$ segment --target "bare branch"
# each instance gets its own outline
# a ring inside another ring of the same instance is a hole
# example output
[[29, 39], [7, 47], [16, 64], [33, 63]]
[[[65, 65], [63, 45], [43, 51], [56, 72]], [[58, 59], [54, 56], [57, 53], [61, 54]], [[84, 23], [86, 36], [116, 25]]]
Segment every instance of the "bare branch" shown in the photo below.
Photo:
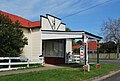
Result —
[[119, 51], [120, 39], [120, 19], [113, 19], [115, 20], [111, 19], [108, 19], [108, 21], [104, 22], [102, 27], [101, 30], [102, 33], [104, 37], [104, 41], [109, 42], [107, 41], [112, 41], [116, 43], [117, 45], [117, 52], [119, 55]]

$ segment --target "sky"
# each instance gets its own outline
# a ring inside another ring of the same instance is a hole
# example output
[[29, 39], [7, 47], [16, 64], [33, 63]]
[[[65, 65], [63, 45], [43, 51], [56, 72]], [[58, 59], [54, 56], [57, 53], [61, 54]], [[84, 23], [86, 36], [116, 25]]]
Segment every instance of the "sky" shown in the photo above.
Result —
[[[86, 31], [92, 33], [96, 35], [101, 35], [101, 31], [100, 30], [102, 26], [103, 22], [108, 20], [108, 18], [115, 19], [116, 19], [120, 18], [120, 0], [0, 0], [0, 10], [13, 14], [17, 15], [32, 21], [38, 21], [41, 14], [45, 16], [46, 14], [50, 14], [59, 18], [63, 21], [62, 22], [66, 24], [66, 27], [70, 28], [73, 31]], [[73, 14], [76, 13], [78, 14]], [[99, 6], [96, 6], [97, 5]]]

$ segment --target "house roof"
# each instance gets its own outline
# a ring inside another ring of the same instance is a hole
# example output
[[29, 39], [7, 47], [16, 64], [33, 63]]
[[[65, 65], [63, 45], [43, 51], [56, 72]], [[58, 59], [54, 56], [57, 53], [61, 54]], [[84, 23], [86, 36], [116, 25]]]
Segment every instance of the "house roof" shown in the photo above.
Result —
[[97, 42], [95, 41], [90, 41], [88, 44], [88, 50], [97, 50]]
[[[89, 41], [88, 44], [88, 50], [97, 50], [97, 42], [95, 41]], [[73, 45], [72, 48], [73, 50], [76, 49], [80, 48], [80, 44], [75, 44], [77, 45]], [[81, 46], [84, 46], [84, 42], [82, 42]]]
[[31, 21], [16, 15], [11, 14], [6, 12], [0, 11], [0, 14], [5, 14], [3, 15], [7, 16], [14, 22], [18, 20], [19, 21], [21, 26], [25, 28], [29, 28], [40, 27], [40, 21], [31, 22], [33, 21]]

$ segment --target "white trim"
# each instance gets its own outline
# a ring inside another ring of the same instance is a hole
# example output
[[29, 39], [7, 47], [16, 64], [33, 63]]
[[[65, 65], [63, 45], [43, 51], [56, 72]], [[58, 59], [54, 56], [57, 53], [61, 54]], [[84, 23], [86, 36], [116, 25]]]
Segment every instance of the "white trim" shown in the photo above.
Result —
[[46, 40], [49, 39], [47, 40], [52, 39], [65, 39], [74, 38], [83, 39], [83, 35], [84, 35], [89, 39], [87, 40], [91, 39], [89, 40], [93, 39], [96, 40], [100, 40], [102, 39], [96, 36], [93, 36], [88, 33], [88, 35], [86, 32], [82, 31], [72, 31], [74, 32], [70, 31], [72, 32], [60, 31], [50, 31], [44, 30], [40, 32], [42, 32], [41, 36], [42, 34], [42, 40]]
[[49, 31], [42, 31], [42, 40], [55, 39], [62, 39], [75, 38], [82, 38], [82, 33], [80, 32], [61, 32], [53, 31], [55, 32]]
[[33, 50], [32, 45], [32, 29], [30, 27], [30, 36], [31, 40], [30, 38], [31, 42], [30, 40], [31, 44], [31, 48], [29, 49], [31, 49], [30, 53], [31, 51], [30, 56], [30, 60], [32, 60], [32, 48]]

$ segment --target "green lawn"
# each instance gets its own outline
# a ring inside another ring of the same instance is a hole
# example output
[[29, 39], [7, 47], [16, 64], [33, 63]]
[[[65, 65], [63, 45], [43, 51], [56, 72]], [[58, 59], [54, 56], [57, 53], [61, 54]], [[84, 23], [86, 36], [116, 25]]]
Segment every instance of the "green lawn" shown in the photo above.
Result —
[[6, 76], [0, 76], [0, 81], [80, 81], [94, 77], [102, 75], [109, 73], [109, 71], [117, 70], [120, 69], [120, 67], [114, 65], [108, 64], [101, 64], [101, 69], [97, 70], [95, 69], [95, 65], [91, 65], [91, 71], [89, 72], [86, 71], [84, 74], [84, 70], [82, 68], [78, 67], [65, 68], [52, 70], [40, 71], [36, 72], [24, 73], [12, 75]]
[[[28, 68], [27, 65], [17, 65], [11, 66], [12, 68], [25, 69], [30, 69], [35, 68], [44, 67], [40, 64], [30, 64]], [[8, 68], [8, 64], [7, 66], [0, 66], [0, 70], [2, 68]]]

